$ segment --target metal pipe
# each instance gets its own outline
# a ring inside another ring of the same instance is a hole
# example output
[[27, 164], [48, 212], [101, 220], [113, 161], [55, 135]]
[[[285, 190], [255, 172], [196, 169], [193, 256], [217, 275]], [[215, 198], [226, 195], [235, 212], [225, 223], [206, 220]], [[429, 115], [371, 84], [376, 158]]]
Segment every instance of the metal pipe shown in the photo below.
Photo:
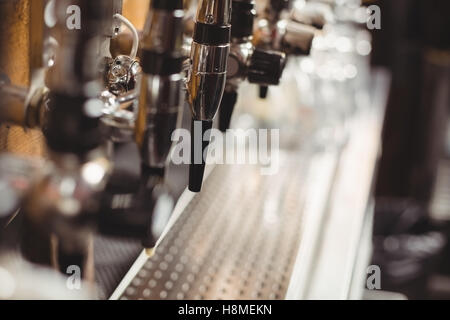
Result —
[[26, 113], [25, 104], [27, 99], [28, 93], [28, 89], [25, 87], [18, 86], [10, 84], [5, 81], [0, 80], [0, 97], [2, 97], [0, 100], [0, 123], [5, 123], [17, 125], [22, 126], [26, 126]]

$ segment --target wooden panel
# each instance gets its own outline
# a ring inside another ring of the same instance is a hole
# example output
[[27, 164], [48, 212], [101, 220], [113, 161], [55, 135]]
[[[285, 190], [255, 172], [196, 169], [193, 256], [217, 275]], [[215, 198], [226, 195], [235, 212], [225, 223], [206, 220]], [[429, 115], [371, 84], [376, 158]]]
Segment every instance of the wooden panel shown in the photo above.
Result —
[[124, 0], [123, 15], [128, 19], [135, 25], [138, 30], [142, 30], [144, 26], [146, 17], [147, 16], [150, 0]]
[[[10, 0], [6, 1], [0, 1], [0, 72], [7, 74], [13, 84], [28, 86], [30, 81], [30, 69], [31, 65], [39, 65], [42, 50], [38, 48], [39, 30], [33, 30], [33, 36], [30, 32], [33, 26], [36, 26], [34, 18], [32, 24], [31, 11], [35, 17], [39, 18], [39, 12], [34, 11], [39, 5], [40, 0]], [[25, 131], [21, 128], [17, 127], [8, 127], [2, 124], [0, 127], [0, 151], [7, 151], [21, 154], [41, 156], [44, 154], [43, 139], [40, 131], [32, 130]], [[37, 51], [32, 54], [32, 47]], [[31, 40], [34, 46], [30, 45]]]

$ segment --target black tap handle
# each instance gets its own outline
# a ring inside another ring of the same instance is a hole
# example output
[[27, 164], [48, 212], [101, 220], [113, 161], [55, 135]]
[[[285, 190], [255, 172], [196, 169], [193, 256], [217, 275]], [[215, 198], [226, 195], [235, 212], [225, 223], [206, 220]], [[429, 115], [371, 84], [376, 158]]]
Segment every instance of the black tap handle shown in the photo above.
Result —
[[272, 50], [268, 50], [257, 48], [253, 53], [251, 58], [250, 65], [248, 71], [248, 81], [251, 83], [261, 85], [278, 85], [280, 81], [282, 75], [286, 64], [286, 55], [281, 52]]
[[210, 136], [211, 130], [213, 126], [213, 121], [202, 120], [192, 120], [191, 137], [191, 162], [189, 172], [189, 190], [193, 192], [200, 192], [202, 188], [203, 181], [206, 164], [206, 156], [209, 144], [210, 144]]
[[225, 91], [222, 100], [220, 109], [219, 126], [220, 131], [225, 132], [226, 132], [226, 130], [230, 128], [231, 120], [234, 109], [237, 102], [238, 95], [236, 91], [230, 91], [232, 92]]

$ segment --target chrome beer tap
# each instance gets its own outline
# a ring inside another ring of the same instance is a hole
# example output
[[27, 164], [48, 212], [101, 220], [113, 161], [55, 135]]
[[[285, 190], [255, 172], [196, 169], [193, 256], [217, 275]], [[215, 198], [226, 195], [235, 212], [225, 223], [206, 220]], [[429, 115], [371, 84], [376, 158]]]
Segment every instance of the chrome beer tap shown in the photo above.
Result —
[[[178, 126], [184, 101], [183, 91], [184, 85], [184, 79], [182, 75], [183, 64], [187, 57], [183, 55], [183, 21], [184, 17], [183, 0], [152, 0], [141, 43], [141, 58], [142, 76], [138, 88], [138, 109], [134, 135], [139, 154], [140, 170], [130, 167], [122, 171], [121, 176], [109, 197], [109, 209], [104, 215], [102, 230], [107, 233], [113, 233], [141, 239], [145, 248], [153, 248], [162, 231], [161, 225], [169, 219], [172, 209], [173, 201], [164, 183], [165, 171], [172, 142], [171, 137], [173, 132]], [[120, 186], [125, 176], [134, 178], [135, 189], [125, 190]]]
[[219, 108], [225, 88], [228, 56], [230, 51], [231, 27], [231, 0], [200, 0], [198, 5], [190, 57], [191, 65], [187, 83], [188, 99], [193, 116], [191, 137], [191, 162], [189, 176], [189, 190], [193, 192], [201, 192], [206, 163], [205, 159], [210, 139], [210, 131], [213, 125], [214, 118]]
[[[264, 9], [262, 17], [257, 21], [254, 33], [254, 43], [257, 48], [262, 48], [270, 50], [277, 50], [283, 52], [287, 55], [309, 55], [311, 51], [312, 45], [317, 29], [312, 26], [297, 22], [290, 15], [293, 1], [289, 0], [270, 0]], [[267, 98], [268, 86], [263, 86], [260, 86], [260, 98]]]
[[256, 13], [254, 0], [233, 0], [232, 5], [231, 50], [228, 60], [227, 79], [226, 86], [220, 109], [219, 129], [224, 132], [229, 128], [232, 115], [237, 99], [237, 91], [239, 86], [242, 81], [247, 80], [251, 83], [265, 86], [272, 85], [278, 85], [285, 65], [285, 54], [282, 52], [260, 48], [256, 48], [253, 44], [253, 32], [254, 20]]
[[[102, 90], [102, 78], [99, 70], [100, 60], [105, 54], [109, 39], [108, 34], [113, 23], [113, 0], [92, 1], [86, 0], [60, 0], [55, 2], [54, 10], [57, 23], [54, 31], [59, 43], [56, 54], [55, 63], [48, 74], [49, 100], [43, 127], [49, 154], [49, 159], [30, 187], [24, 198], [21, 211], [24, 216], [24, 229], [22, 243], [22, 251], [27, 258], [33, 262], [51, 264], [65, 273], [68, 265], [77, 265], [82, 269], [84, 278], [92, 277], [87, 263], [92, 247], [91, 235], [95, 218], [95, 213], [98, 208], [100, 195], [105, 185], [111, 166], [104, 151], [105, 135], [100, 119], [102, 115], [103, 104], [99, 97]], [[68, 28], [66, 22], [66, 13], [69, 6], [78, 6], [82, 25], [78, 28]]]

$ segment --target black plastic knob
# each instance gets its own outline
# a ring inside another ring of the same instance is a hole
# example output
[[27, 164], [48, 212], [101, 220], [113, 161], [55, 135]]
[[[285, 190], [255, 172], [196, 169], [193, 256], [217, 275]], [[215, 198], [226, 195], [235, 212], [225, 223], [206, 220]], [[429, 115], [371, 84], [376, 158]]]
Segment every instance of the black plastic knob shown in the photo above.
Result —
[[256, 49], [252, 55], [250, 64], [248, 72], [248, 82], [261, 85], [278, 85], [285, 67], [286, 61], [286, 57], [284, 53], [270, 50]]

